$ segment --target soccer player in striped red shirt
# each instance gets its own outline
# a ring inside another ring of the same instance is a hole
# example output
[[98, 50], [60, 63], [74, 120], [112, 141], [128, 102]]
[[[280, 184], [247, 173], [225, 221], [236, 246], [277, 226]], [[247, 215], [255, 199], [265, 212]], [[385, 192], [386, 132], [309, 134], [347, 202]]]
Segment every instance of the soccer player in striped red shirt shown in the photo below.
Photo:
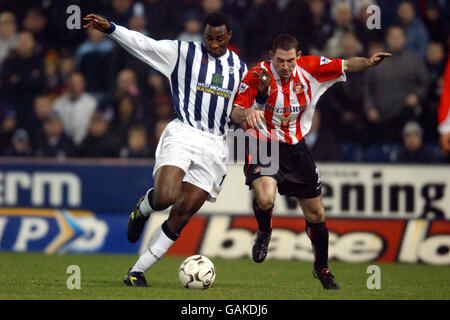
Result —
[[[315, 261], [313, 273], [321, 282], [325, 289], [340, 289], [328, 267], [328, 231], [326, 226], [324, 209], [321, 200], [321, 186], [319, 173], [303, 138], [309, 132], [315, 107], [321, 95], [336, 82], [346, 80], [345, 72], [357, 72], [378, 64], [391, 54], [380, 52], [369, 58], [356, 57], [348, 60], [337, 59], [315, 56], [302, 56], [295, 38], [289, 35], [280, 35], [274, 40], [269, 61], [262, 61], [244, 77], [234, 102], [235, 105], [247, 110], [246, 121], [247, 129], [253, 128], [257, 140], [256, 147], [246, 146], [246, 162], [244, 168], [246, 183], [254, 192], [253, 210], [259, 226], [256, 239], [252, 251], [254, 262], [263, 262], [266, 256], [271, 235], [271, 222], [273, 206], [277, 190], [282, 195], [296, 197], [303, 211], [306, 221], [306, 230], [312, 244]], [[272, 143], [279, 142], [279, 155], [270, 159], [278, 162], [278, 171], [274, 174], [264, 174], [262, 169], [266, 166], [260, 159], [259, 147], [263, 140]]]

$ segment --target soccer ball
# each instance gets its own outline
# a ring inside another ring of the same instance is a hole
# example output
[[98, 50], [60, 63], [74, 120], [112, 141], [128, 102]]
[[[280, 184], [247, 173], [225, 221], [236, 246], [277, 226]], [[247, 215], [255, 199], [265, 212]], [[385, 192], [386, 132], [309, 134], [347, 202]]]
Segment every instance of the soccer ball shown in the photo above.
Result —
[[185, 259], [181, 264], [179, 270], [179, 278], [184, 287], [191, 289], [205, 289], [209, 288], [214, 281], [216, 276], [216, 273], [214, 265], [207, 257], [200, 255], [194, 255]]

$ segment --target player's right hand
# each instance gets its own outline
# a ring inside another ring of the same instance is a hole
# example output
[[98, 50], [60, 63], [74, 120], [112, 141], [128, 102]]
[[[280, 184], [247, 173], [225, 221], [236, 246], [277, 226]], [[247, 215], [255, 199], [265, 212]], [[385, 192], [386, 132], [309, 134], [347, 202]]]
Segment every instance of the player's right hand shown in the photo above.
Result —
[[110, 23], [104, 18], [94, 14], [88, 14], [87, 16], [83, 18], [83, 20], [88, 22], [87, 24], [82, 27], [85, 29], [91, 27], [92, 27], [97, 30], [102, 32], [106, 32], [110, 27]]
[[272, 80], [272, 77], [270, 73], [266, 70], [258, 66], [259, 67], [253, 67], [251, 71], [254, 75], [258, 77], [259, 81], [258, 88], [258, 92], [261, 97], [267, 97], [269, 88]]
[[439, 140], [442, 150], [444, 154], [444, 155], [448, 155], [450, 152], [450, 133], [446, 133], [441, 135]]
[[246, 119], [247, 124], [252, 128], [257, 128], [261, 126], [262, 126], [262, 119], [264, 118], [264, 114], [263, 111], [259, 110], [250, 109], [247, 114]]

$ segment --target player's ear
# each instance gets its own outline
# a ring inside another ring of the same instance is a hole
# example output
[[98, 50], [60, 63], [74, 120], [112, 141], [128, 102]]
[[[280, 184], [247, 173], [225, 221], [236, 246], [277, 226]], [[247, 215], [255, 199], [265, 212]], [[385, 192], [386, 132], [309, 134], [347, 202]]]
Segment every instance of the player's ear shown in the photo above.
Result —
[[302, 53], [303, 52], [299, 50], [297, 54], [297, 59], [301, 57]]
[[228, 42], [232, 37], [232, 30], [229, 30], [228, 33]]
[[269, 56], [271, 60], [274, 58], [274, 54], [272, 50], [269, 50]]

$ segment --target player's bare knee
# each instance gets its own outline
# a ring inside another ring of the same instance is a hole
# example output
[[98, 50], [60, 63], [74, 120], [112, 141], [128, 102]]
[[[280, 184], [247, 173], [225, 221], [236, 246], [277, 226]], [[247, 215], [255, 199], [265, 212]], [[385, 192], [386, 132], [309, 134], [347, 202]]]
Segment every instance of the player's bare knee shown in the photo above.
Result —
[[320, 223], [324, 221], [325, 221], [325, 212], [323, 207], [318, 207], [320, 208], [317, 208], [306, 210], [304, 212], [305, 217], [308, 222], [313, 223]]
[[258, 208], [264, 211], [269, 209], [273, 206], [274, 202], [274, 197], [269, 194], [260, 194], [256, 197], [256, 201]]
[[159, 209], [162, 210], [167, 208], [174, 203], [177, 199], [179, 195], [179, 191], [174, 188], [166, 187], [163, 187], [155, 190], [152, 201], [153, 199], [152, 205], [153, 205], [155, 209]]

